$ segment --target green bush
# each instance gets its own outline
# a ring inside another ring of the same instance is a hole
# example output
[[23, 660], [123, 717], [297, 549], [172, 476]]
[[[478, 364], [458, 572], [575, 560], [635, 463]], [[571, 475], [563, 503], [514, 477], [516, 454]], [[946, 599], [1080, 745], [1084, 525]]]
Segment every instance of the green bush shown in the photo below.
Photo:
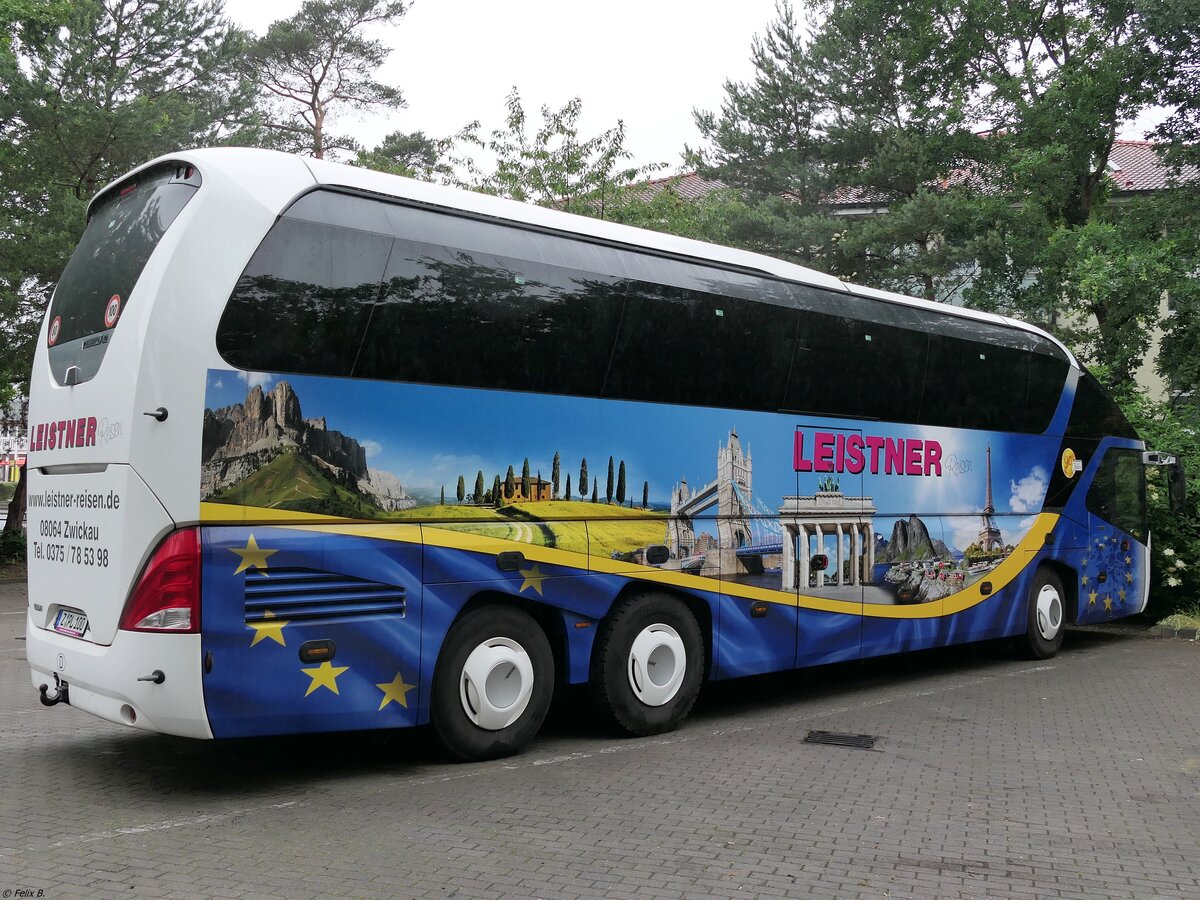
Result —
[[16, 485], [12, 482], [0, 482], [0, 503], [6, 504], [10, 501], [14, 494]]
[[1147, 497], [1152, 547], [1152, 576], [1148, 614], [1156, 619], [1194, 607], [1200, 597], [1200, 574], [1196, 569], [1200, 552], [1200, 434], [1166, 403], [1152, 400], [1139, 390], [1127, 388], [1115, 392], [1115, 398], [1134, 427], [1150, 448], [1179, 456], [1185, 468], [1187, 485], [1187, 508], [1181, 513], [1171, 512], [1166, 480], [1167, 470], [1162, 467], [1147, 467]]
[[0, 531], [0, 565], [9, 565], [15, 563], [24, 563], [26, 558], [26, 539], [24, 530], [18, 529], [14, 531]]

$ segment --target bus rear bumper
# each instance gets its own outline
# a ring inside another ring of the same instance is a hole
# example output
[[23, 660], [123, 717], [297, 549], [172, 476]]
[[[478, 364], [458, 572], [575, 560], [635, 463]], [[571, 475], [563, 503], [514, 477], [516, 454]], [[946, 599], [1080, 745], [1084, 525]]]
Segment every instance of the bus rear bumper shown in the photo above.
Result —
[[[111, 646], [99, 645], [36, 627], [27, 615], [26, 650], [34, 689], [47, 684], [53, 697], [58, 683], [66, 682], [68, 705], [115, 723], [149, 731], [196, 738], [213, 738], [204, 705], [201, 669], [201, 636], [197, 634], [154, 634], [118, 631]], [[162, 683], [137, 680], [158, 670], [163, 674]]]

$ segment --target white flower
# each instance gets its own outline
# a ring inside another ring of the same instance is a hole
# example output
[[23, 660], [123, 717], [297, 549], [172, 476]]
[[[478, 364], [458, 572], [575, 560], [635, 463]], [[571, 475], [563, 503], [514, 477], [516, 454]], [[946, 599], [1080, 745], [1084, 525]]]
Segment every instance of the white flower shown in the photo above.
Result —
[[1182, 559], [1178, 559], [1174, 561], [1171, 567], [1172, 570], [1183, 570], [1187, 568], [1185, 563]]
[[1162, 555], [1169, 558], [1175, 556], [1175, 552], [1172, 548], [1167, 548], [1162, 551]]
[[1172, 575], [1167, 577], [1166, 582], [1167, 586], [1171, 587], [1175, 587], [1180, 586], [1182, 582], [1179, 579]]

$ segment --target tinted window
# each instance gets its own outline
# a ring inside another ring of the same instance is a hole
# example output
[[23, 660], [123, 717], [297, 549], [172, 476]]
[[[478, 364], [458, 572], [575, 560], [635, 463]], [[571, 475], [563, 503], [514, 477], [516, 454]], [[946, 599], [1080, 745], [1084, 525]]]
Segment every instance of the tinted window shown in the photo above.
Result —
[[114, 187], [94, 205], [82, 237], [58, 283], [49, 313], [50, 366], [61, 384], [66, 368], [78, 365], [82, 381], [92, 377], [98, 369], [108, 344], [107, 336], [93, 337], [113, 329], [129, 303], [130, 295], [148, 259], [165, 232], [200, 185], [200, 175], [193, 167], [165, 164], [148, 169]]
[[354, 375], [363, 377], [506, 389], [599, 396], [621, 312], [622, 291], [616, 279], [533, 262], [398, 240], [386, 271], [384, 288], [369, 327]]
[[390, 237], [285, 217], [279, 221], [259, 247], [238, 282], [223, 315], [217, 337], [218, 350], [231, 365], [250, 370], [343, 375], [351, 374], [393, 243]]
[[1055, 347], [1055, 356], [1036, 351], [1029, 355], [1029, 376], [1024, 419], [1021, 430], [1038, 433], [1046, 430], [1049, 426], [1063, 394], [1069, 367], [1068, 362]]
[[1140, 451], [1109, 448], [1101, 462], [1087, 496], [1087, 507], [1089, 511], [1142, 541], [1146, 539], [1147, 519], [1145, 498], [1144, 473]]
[[1023, 425], [1024, 404], [1029, 377], [1029, 352], [937, 334], [930, 337], [929, 365], [920, 420], [922, 424], [992, 430], [1019, 430]]
[[796, 311], [788, 308], [646, 282], [633, 282], [628, 286], [625, 311], [603, 395], [612, 398], [776, 411], [783, 396], [791, 354]]
[[1080, 376], [1066, 433], [1067, 435], [1089, 438], [1099, 438], [1105, 436], [1116, 436], [1136, 439], [1137, 435], [1120, 409], [1090, 372], [1083, 371]]

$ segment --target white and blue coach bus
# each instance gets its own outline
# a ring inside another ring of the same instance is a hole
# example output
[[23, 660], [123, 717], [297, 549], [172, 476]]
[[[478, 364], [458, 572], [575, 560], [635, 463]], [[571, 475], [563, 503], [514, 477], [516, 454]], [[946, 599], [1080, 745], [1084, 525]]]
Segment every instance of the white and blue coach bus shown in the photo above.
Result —
[[148, 163], [98, 193], [41, 328], [30, 393], [28, 663], [44, 704], [64, 703], [133, 728], [203, 738], [432, 725], [452, 753], [473, 760], [515, 752], [536, 734], [558, 686], [587, 684], [600, 713], [636, 736], [671, 729], [689, 713], [703, 682], [1010, 635], [1037, 658], [1056, 653], [1066, 625], [1126, 616], [1144, 609], [1150, 579], [1144, 467], [1170, 461], [1147, 450], [1115, 405], [1062, 345], [1037, 327], [859, 287], [775, 259], [336, 164], [255, 150], [217, 149], [174, 154]]

